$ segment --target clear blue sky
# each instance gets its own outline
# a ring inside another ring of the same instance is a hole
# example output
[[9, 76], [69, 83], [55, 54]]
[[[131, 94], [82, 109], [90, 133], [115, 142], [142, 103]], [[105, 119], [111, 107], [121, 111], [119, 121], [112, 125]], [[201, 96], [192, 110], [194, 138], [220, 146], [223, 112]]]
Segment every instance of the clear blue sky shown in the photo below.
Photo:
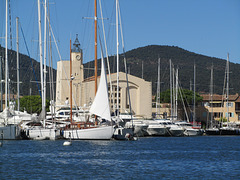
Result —
[[[230, 62], [240, 63], [240, 0], [119, 0], [121, 12], [122, 24], [126, 51], [140, 47], [150, 45], [162, 45], [177, 46], [192, 52], [219, 58], [226, 59], [228, 51], [230, 54]], [[50, 20], [55, 35], [57, 39], [62, 59], [69, 59], [69, 39], [75, 40], [75, 34], [79, 34], [79, 39], [84, 52], [84, 62], [93, 60], [94, 46], [93, 38], [94, 34], [93, 30], [94, 24], [92, 19], [83, 19], [83, 17], [94, 17], [94, 0], [50, 0]], [[38, 59], [38, 47], [37, 0], [11, 0], [11, 9], [13, 37], [15, 37], [15, 17], [19, 17], [28, 45], [32, 57]], [[102, 0], [103, 14], [109, 20], [104, 20], [108, 46], [109, 54], [116, 54], [115, 29], [115, 0]], [[5, 0], [0, 0], [0, 36], [5, 36]], [[20, 35], [20, 52], [27, 54], [23, 42], [22, 35]], [[54, 67], [56, 67], [56, 63], [59, 59], [54, 49]], [[0, 39], [1, 46], [5, 46], [4, 39]], [[15, 41], [13, 38], [13, 49], [16, 49]], [[98, 17], [100, 17], [100, 11], [98, 8]], [[101, 23], [99, 20], [100, 28], [102, 30]]]

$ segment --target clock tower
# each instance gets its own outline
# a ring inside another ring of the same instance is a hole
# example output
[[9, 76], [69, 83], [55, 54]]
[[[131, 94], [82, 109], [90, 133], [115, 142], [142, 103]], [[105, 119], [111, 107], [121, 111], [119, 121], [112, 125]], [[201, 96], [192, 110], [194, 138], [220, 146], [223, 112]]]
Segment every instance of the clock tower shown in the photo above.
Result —
[[78, 38], [78, 33], [76, 36], [75, 42], [74, 40], [72, 51], [71, 53], [71, 57], [73, 62], [76, 61], [80, 62], [81, 65], [82, 63], [82, 50], [80, 46], [80, 44]]
[[[73, 106], [80, 106], [81, 104], [82, 87], [82, 83], [84, 79], [83, 57], [83, 55], [81, 47], [78, 39], [78, 35], [76, 35], [76, 38], [74, 42], [71, 50], [72, 68], [72, 77], [74, 78], [72, 82], [73, 84], [72, 88], [73, 102]], [[62, 60], [57, 62], [57, 75], [56, 96], [56, 105], [64, 105], [65, 100], [70, 97], [70, 88], [69, 84], [70, 78], [70, 61], [68, 60]]]

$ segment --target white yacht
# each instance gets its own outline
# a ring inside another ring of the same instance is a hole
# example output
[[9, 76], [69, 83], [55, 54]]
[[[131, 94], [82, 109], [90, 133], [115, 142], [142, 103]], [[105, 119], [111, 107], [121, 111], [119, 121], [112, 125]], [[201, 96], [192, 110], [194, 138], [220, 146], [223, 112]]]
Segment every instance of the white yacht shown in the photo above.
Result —
[[201, 129], [195, 128], [194, 128], [192, 124], [184, 121], [178, 121], [174, 123], [184, 128], [184, 135], [187, 136], [199, 136], [203, 134], [203, 131]]
[[174, 123], [170, 120], [166, 119], [157, 119], [154, 121], [156, 121], [160, 124], [166, 127], [167, 127], [168, 131], [168, 134], [167, 135], [171, 136], [175, 136], [177, 137], [185, 135], [183, 134], [184, 132], [184, 128], [183, 128], [180, 126]]
[[6, 109], [4, 109], [4, 111], [0, 113], [0, 131], [3, 135], [3, 139], [9, 139], [13, 140], [16, 139], [20, 139], [21, 129], [19, 128], [19, 124], [23, 122], [28, 122], [37, 118], [36, 117], [35, 115], [28, 114], [27, 112], [23, 112]]
[[135, 119], [137, 120], [132, 120], [128, 122], [126, 122], [125, 127], [129, 128], [133, 128], [134, 130], [134, 135], [138, 137], [148, 136], [146, 135], [148, 135], [147, 128], [148, 130], [148, 125], [141, 120]]
[[167, 125], [161, 124], [157, 121], [155, 120], [145, 120], [144, 123], [148, 125], [147, 131], [148, 135], [153, 136], [168, 136], [169, 134], [169, 127], [165, 126]]
[[55, 128], [41, 128], [35, 127], [27, 130], [27, 134], [29, 138], [29, 139], [36, 140], [55, 140], [60, 138], [60, 130]]
[[[85, 122], [73, 123], [63, 131], [63, 137], [69, 139], [67, 138], [71, 138], [72, 140], [76, 139], [83, 140], [85, 139], [90, 140], [110, 140], [112, 137], [114, 132], [114, 128], [112, 125], [99, 125], [97, 126], [90, 122], [87, 122], [87, 119], [85, 119]], [[109, 103], [108, 92], [107, 84], [107, 80], [105, 72], [104, 61], [102, 57], [101, 64], [101, 74], [100, 81], [99, 83], [97, 92], [93, 102], [89, 111], [90, 113], [95, 115], [99, 117], [103, 120], [110, 123], [111, 124], [111, 119]]]
[[45, 122], [45, 128], [44, 126], [42, 122], [43, 121], [31, 121], [29, 122], [23, 122], [19, 124], [19, 126], [21, 129], [21, 138], [23, 139], [40, 140], [55, 140], [60, 138], [60, 131], [59, 129], [54, 123], [50, 122]]
[[[73, 121], [78, 122], [82, 122], [89, 118], [89, 120], [93, 122], [93, 119], [95, 118], [91, 118], [89, 110], [89, 108], [83, 108], [79, 107], [81, 108], [72, 108], [72, 117]], [[55, 114], [48, 112], [46, 118], [50, 120], [52, 119], [59, 120], [65, 120], [70, 119], [70, 106], [61, 106], [61, 108], [55, 112]]]

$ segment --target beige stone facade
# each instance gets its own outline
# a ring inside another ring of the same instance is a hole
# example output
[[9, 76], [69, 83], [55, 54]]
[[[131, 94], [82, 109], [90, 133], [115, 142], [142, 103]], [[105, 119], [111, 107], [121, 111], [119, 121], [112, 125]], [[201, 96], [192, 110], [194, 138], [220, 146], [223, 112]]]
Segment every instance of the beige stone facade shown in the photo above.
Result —
[[161, 103], [157, 105], [157, 109], [156, 106], [156, 102], [153, 102], [152, 105], [152, 113], [153, 117], [160, 118], [169, 118], [171, 114], [171, 104], [167, 103]]
[[[214, 120], [220, 120], [220, 117], [227, 118], [225, 119], [229, 118], [229, 122], [240, 122], [240, 96], [237, 94], [233, 95], [229, 95], [228, 102], [227, 104], [226, 99], [226, 98], [221, 95], [214, 94], [211, 102], [210, 99], [211, 99], [209, 95], [201, 95], [203, 98], [203, 105], [205, 109], [206, 107], [207, 112], [211, 113], [209, 114], [213, 113], [213, 116]], [[222, 104], [223, 101], [223, 106]]]
[[[72, 75], [74, 78], [72, 82], [73, 84], [72, 89], [73, 101], [73, 105], [79, 106], [90, 105], [93, 100], [95, 96], [95, 85], [94, 78], [90, 77], [90, 78], [84, 80], [83, 68], [82, 59], [82, 51], [78, 49], [77, 52], [73, 50], [71, 55], [72, 61]], [[132, 112], [137, 115], [141, 115], [147, 118], [151, 118], [152, 112], [152, 86], [151, 82], [148, 82], [143, 79], [136, 77], [132, 75], [128, 75], [128, 79], [131, 102]], [[70, 97], [70, 61], [59, 61], [57, 64], [57, 74], [56, 97], [56, 105], [64, 105], [65, 99]], [[127, 87], [126, 74], [122, 72], [119, 72], [119, 108], [120, 112], [125, 112], [125, 110], [129, 111], [129, 100], [127, 91]], [[117, 101], [117, 73], [111, 74], [112, 90], [112, 97], [109, 89], [109, 96], [111, 96], [110, 101], [110, 108], [113, 112], [116, 107]], [[108, 74], [107, 78], [108, 82], [108, 87], [110, 87], [110, 77]], [[75, 40], [75, 45], [77, 44]], [[98, 77], [99, 82], [100, 77]]]
[[[58, 61], [57, 66], [57, 76], [56, 95], [56, 104], [59, 105], [63, 105], [67, 97], [69, 98], [70, 96], [70, 61]], [[76, 53], [73, 53], [72, 56], [73, 61], [72, 62], [72, 75], [74, 78], [72, 86], [74, 99], [75, 102], [73, 103], [79, 104], [80, 100], [80, 93], [81, 86], [83, 79], [83, 66], [81, 62], [76, 59]]]
[[[150, 118], [152, 114], [152, 103], [151, 99], [152, 95], [152, 89], [151, 82], [148, 82], [143, 79], [130, 75], [128, 75], [128, 79], [130, 95], [130, 99], [131, 103], [132, 111], [135, 115], [140, 115], [147, 118]], [[127, 87], [126, 74], [122, 72], [119, 72], [119, 108], [120, 112], [125, 112], [125, 110], [129, 111], [129, 100], [128, 96]], [[95, 83], [92, 79], [91, 81], [85, 80], [82, 84], [82, 90], [81, 88], [82, 93], [81, 98], [82, 96], [81, 105], [82, 105], [91, 103], [93, 100], [95, 95], [95, 91], [94, 87]], [[112, 98], [110, 98], [110, 105], [112, 110], [114, 110], [117, 104], [117, 80], [116, 82], [117, 74], [115, 73], [111, 75], [112, 85]], [[110, 88], [110, 78], [108, 74], [107, 78], [108, 82], [108, 88], [109, 86]], [[109, 97], [111, 96], [111, 92], [109, 88]], [[98, 80], [99, 82], [99, 78], [98, 76]]]

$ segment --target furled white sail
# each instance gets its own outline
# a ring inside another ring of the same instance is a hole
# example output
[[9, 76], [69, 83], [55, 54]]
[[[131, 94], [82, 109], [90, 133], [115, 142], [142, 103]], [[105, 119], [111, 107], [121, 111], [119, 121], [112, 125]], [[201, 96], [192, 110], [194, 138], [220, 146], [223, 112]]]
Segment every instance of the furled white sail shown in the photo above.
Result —
[[92, 105], [91, 106], [90, 111], [91, 113], [101, 117], [102, 118], [103, 118], [110, 121], [111, 119], [109, 103], [108, 92], [107, 79], [105, 70], [104, 61], [102, 57], [101, 64], [101, 74], [100, 81], [96, 95]]

